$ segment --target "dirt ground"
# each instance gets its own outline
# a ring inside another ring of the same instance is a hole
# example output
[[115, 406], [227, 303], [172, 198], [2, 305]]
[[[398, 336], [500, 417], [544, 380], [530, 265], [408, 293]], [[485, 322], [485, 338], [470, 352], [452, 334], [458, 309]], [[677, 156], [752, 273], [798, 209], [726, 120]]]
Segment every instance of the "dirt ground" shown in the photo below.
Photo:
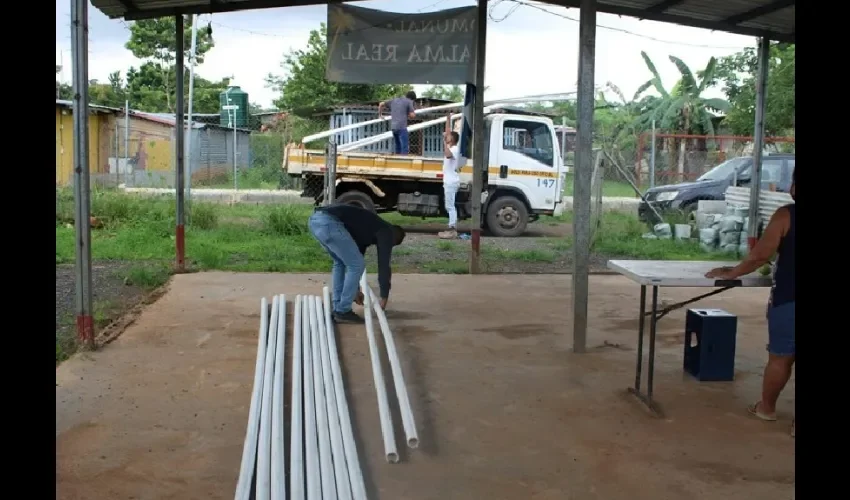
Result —
[[[95, 318], [98, 327], [103, 327], [144, 300], [150, 290], [127, 281], [127, 274], [130, 269], [139, 267], [139, 263], [119, 261], [99, 261], [92, 264], [92, 284]], [[56, 268], [56, 338], [61, 347], [72, 350], [71, 343], [75, 335], [74, 309], [75, 305], [75, 277], [73, 264], [58, 264]]]
[[[788, 433], [793, 407], [793, 382], [779, 404], [779, 422], [767, 423], [748, 417], [745, 406], [758, 397], [765, 352], [764, 290], [736, 289], [705, 300], [699, 306], [723, 308], [739, 316], [735, 382], [703, 384], [682, 375], [683, 310], [660, 321], [655, 395], [667, 413], [665, 420], [652, 417], [623, 391], [634, 379], [638, 287], [620, 276], [591, 276], [589, 353], [571, 354], [569, 276], [474, 276], [396, 275], [388, 314], [402, 361], [421, 442], [419, 450], [404, 449], [399, 415], [394, 418], [403, 463], [391, 466], [385, 462], [365, 331], [362, 326], [343, 326], [339, 332], [345, 377], [364, 474], [372, 499], [393, 500], [505, 499], [566, 500], [792, 499], [795, 488], [795, 443]], [[56, 368], [57, 499], [232, 499], [240, 463], [255, 363], [259, 297], [275, 294], [321, 293], [323, 275], [202, 273], [175, 276], [167, 294], [150, 306], [122, 336], [100, 352], [79, 354]], [[668, 301], [692, 297], [699, 289], [662, 289], [661, 297]]]

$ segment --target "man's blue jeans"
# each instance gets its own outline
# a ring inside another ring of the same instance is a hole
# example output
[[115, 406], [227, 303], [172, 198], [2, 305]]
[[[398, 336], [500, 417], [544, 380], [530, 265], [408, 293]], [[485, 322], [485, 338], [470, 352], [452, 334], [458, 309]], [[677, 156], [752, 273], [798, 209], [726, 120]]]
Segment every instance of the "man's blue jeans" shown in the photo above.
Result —
[[308, 225], [311, 233], [331, 257], [333, 261], [332, 274], [332, 301], [334, 313], [346, 313], [350, 311], [358, 290], [360, 278], [365, 270], [364, 258], [355, 242], [341, 221], [324, 211], [315, 211], [309, 219]]
[[409, 133], [406, 128], [399, 130], [393, 130], [392, 132], [394, 144], [394, 150], [395, 154], [409, 154]]

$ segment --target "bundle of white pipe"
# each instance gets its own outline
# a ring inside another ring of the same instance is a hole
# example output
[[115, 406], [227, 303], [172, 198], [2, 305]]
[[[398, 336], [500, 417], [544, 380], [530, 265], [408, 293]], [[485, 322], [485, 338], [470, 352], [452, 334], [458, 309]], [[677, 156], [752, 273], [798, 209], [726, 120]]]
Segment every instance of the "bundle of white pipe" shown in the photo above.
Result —
[[251, 496], [251, 485], [255, 483], [254, 497], [258, 500], [283, 500], [288, 497], [285, 479], [288, 466], [290, 480], [288, 493], [291, 500], [367, 500], [347, 402], [331, 315], [329, 289], [325, 287], [321, 296], [296, 295], [293, 325], [291, 428], [290, 453], [287, 462], [284, 447], [284, 385], [286, 333], [286, 296], [274, 296], [270, 312], [267, 299], [261, 299], [261, 322], [258, 343], [255, 376], [242, 462], [235, 495], [235, 500], [248, 500]]

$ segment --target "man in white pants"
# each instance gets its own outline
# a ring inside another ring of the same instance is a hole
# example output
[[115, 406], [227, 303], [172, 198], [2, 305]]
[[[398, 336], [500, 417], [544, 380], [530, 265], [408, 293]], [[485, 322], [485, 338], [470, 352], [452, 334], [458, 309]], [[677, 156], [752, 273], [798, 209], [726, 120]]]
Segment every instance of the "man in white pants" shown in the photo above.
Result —
[[443, 181], [445, 208], [449, 216], [448, 230], [438, 233], [438, 237], [442, 239], [453, 239], [457, 237], [456, 225], [457, 223], [457, 211], [455, 205], [456, 195], [460, 186], [460, 181], [459, 172], [465, 162], [460, 156], [458, 143], [459, 141], [459, 134], [451, 129], [451, 113], [446, 119], [446, 125], [444, 135], [444, 142]]

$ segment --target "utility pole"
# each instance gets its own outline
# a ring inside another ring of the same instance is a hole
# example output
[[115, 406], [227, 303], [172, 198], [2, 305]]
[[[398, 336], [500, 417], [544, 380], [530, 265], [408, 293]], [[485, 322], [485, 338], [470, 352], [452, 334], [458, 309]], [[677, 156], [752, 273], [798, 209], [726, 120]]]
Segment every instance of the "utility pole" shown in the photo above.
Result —
[[188, 223], [191, 224], [191, 190], [193, 163], [191, 146], [193, 126], [192, 121], [194, 86], [194, 71], [197, 46], [198, 18], [197, 14], [194, 14], [191, 21], [192, 25], [190, 54], [189, 59], [190, 67], [189, 84], [188, 107], [185, 160], [188, 167], [189, 177], [186, 186], [186, 197], [189, 201], [190, 210], [187, 214]]

